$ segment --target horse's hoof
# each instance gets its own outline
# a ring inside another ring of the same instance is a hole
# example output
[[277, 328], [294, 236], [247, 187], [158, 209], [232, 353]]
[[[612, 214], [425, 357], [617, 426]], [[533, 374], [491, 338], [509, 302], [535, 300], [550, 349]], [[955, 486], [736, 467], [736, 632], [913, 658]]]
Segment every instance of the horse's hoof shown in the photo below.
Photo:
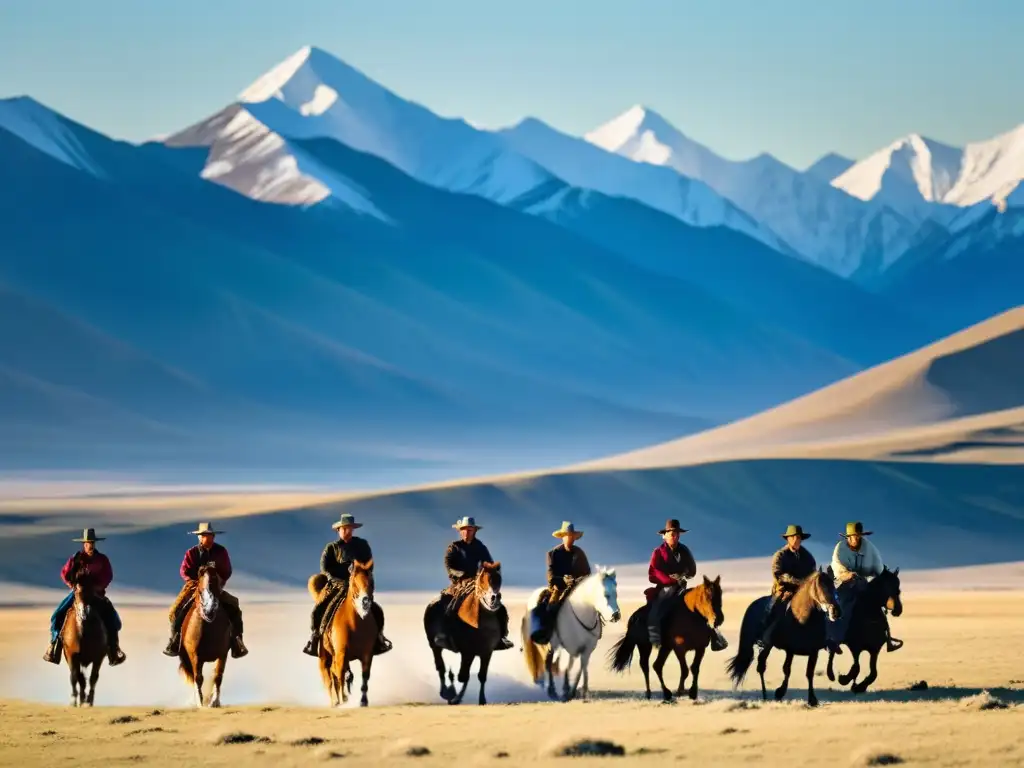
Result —
[[781, 701], [785, 696], [787, 691], [781, 688], [776, 690], [774, 696], [776, 701]]
[[829, 681], [834, 682], [835, 682], [835, 675], [833, 671], [831, 670], [826, 670], [826, 675]]
[[811, 707], [817, 707], [819, 704], [817, 697], [813, 697], [808, 699], [808, 706]]

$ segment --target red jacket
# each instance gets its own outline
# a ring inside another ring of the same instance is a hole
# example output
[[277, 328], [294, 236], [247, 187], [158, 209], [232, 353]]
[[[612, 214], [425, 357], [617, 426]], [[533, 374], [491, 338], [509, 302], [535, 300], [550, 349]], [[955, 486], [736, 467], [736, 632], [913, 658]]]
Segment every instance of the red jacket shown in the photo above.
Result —
[[185, 582], [198, 580], [199, 567], [212, 562], [221, 580], [222, 584], [226, 583], [232, 574], [231, 562], [226, 548], [215, 542], [209, 550], [205, 550], [197, 545], [191, 548], [186, 552], [178, 573]]
[[96, 594], [103, 596], [113, 579], [112, 567], [108, 558], [97, 550], [91, 557], [86, 555], [83, 551], [79, 551], [70, 557], [61, 570], [61, 579], [68, 587], [73, 587], [69, 580], [72, 573], [76, 568], [76, 561], [84, 564], [86, 571], [92, 579], [95, 587]]
[[662, 586], [676, 586], [679, 581], [671, 576], [679, 574], [692, 579], [696, 574], [696, 565], [692, 555], [687, 547], [680, 543], [674, 552], [670, 550], [667, 544], [663, 544], [652, 552], [648, 571], [649, 581], [657, 587], [648, 588], [645, 592], [645, 596], [650, 600]]

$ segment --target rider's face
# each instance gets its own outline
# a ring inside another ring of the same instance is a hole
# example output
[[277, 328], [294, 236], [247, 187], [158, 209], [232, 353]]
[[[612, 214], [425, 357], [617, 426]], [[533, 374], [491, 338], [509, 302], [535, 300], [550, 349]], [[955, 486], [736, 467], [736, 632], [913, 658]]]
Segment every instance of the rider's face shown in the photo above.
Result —
[[664, 541], [671, 547], [675, 547], [679, 540], [679, 531], [667, 531], [663, 536]]
[[198, 537], [199, 544], [202, 548], [207, 549], [211, 548], [214, 542], [214, 534], [203, 534]]
[[570, 549], [574, 546], [575, 537], [571, 536], [563, 536], [562, 540], [564, 548]]
[[852, 535], [847, 537], [848, 542], [849, 546], [852, 550], [857, 550], [861, 543], [861, 535]]
[[462, 541], [467, 543], [471, 542], [475, 537], [475, 529], [471, 528], [463, 528], [459, 531]]
[[802, 545], [802, 541], [801, 537], [797, 536], [791, 536], [787, 537], [787, 541], [788, 545], [791, 550], [795, 551], [800, 549]]
[[339, 532], [339, 537], [342, 541], [346, 542], [350, 541], [353, 535], [354, 527], [346, 525], [340, 527]]
[[91, 556], [95, 551], [96, 547], [94, 542], [83, 542], [83, 551], [87, 556]]

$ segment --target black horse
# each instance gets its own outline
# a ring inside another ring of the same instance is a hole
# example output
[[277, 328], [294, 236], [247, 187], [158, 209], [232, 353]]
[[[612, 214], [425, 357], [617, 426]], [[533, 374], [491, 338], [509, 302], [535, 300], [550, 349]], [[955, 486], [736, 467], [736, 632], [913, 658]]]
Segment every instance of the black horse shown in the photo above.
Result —
[[[787, 692], [794, 655], [807, 656], [808, 705], [817, 707], [818, 701], [812, 684], [819, 652], [825, 648], [827, 640], [826, 620], [836, 621], [841, 612], [835, 587], [828, 575], [819, 569], [804, 581], [793, 596], [786, 611], [773, 632], [770, 643], [759, 652], [757, 666], [760, 678], [763, 699], [767, 700], [765, 677], [768, 657], [773, 646], [787, 652], [783, 666], [784, 682], [775, 692], [775, 700], [782, 700]], [[728, 663], [727, 670], [736, 687], [741, 683], [754, 657], [754, 647], [762, 633], [770, 596], [764, 596], [754, 601], [745, 612], [741, 627], [740, 640], [737, 653]]]
[[[890, 611], [895, 618], [901, 615], [902, 609], [899, 567], [890, 572], [886, 565], [881, 573], [865, 585], [857, 597], [852, 610], [843, 643], [850, 649], [853, 657], [849, 671], [838, 678], [839, 683], [844, 686], [852, 683], [851, 692], [863, 693], [877, 679], [877, 660], [882, 647], [887, 646], [891, 639], [885, 611]], [[859, 659], [863, 651], [869, 652], [869, 674], [860, 682], [855, 682], [861, 670]], [[833, 669], [834, 653], [830, 652], [827, 667], [827, 676], [830, 681], [836, 680]], [[903, 645], [898, 641], [893, 641], [895, 649]]]

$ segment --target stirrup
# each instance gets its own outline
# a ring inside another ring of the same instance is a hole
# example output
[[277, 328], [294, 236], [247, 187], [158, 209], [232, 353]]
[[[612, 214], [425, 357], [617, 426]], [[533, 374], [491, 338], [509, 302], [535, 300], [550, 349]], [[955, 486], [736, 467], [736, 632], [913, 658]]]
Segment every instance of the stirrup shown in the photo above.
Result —
[[887, 641], [887, 652], [894, 652], [898, 650], [903, 647], [904, 641], [894, 638], [889, 637]]
[[179, 634], [175, 633], [164, 650], [163, 654], [170, 657], [178, 657], [181, 638]]
[[303, 653], [315, 657], [319, 656], [319, 640], [318, 636], [313, 636], [307, 643], [303, 649]]
[[380, 655], [390, 651], [393, 647], [392, 643], [382, 635], [379, 635], [376, 644], [374, 651], [374, 655]]
[[506, 636], [501, 638], [498, 642], [497, 650], [511, 649], [515, 646], [512, 641]]
[[232, 644], [231, 652], [233, 658], [241, 658], [248, 654], [248, 649], [245, 647], [241, 637], [237, 637]]
[[108, 654], [108, 662], [109, 666], [116, 666], [122, 663], [126, 660], [126, 654], [119, 647]]
[[58, 649], [59, 647], [57, 643], [51, 643], [47, 650], [43, 655], [43, 659], [48, 662], [59, 666], [61, 656]]

